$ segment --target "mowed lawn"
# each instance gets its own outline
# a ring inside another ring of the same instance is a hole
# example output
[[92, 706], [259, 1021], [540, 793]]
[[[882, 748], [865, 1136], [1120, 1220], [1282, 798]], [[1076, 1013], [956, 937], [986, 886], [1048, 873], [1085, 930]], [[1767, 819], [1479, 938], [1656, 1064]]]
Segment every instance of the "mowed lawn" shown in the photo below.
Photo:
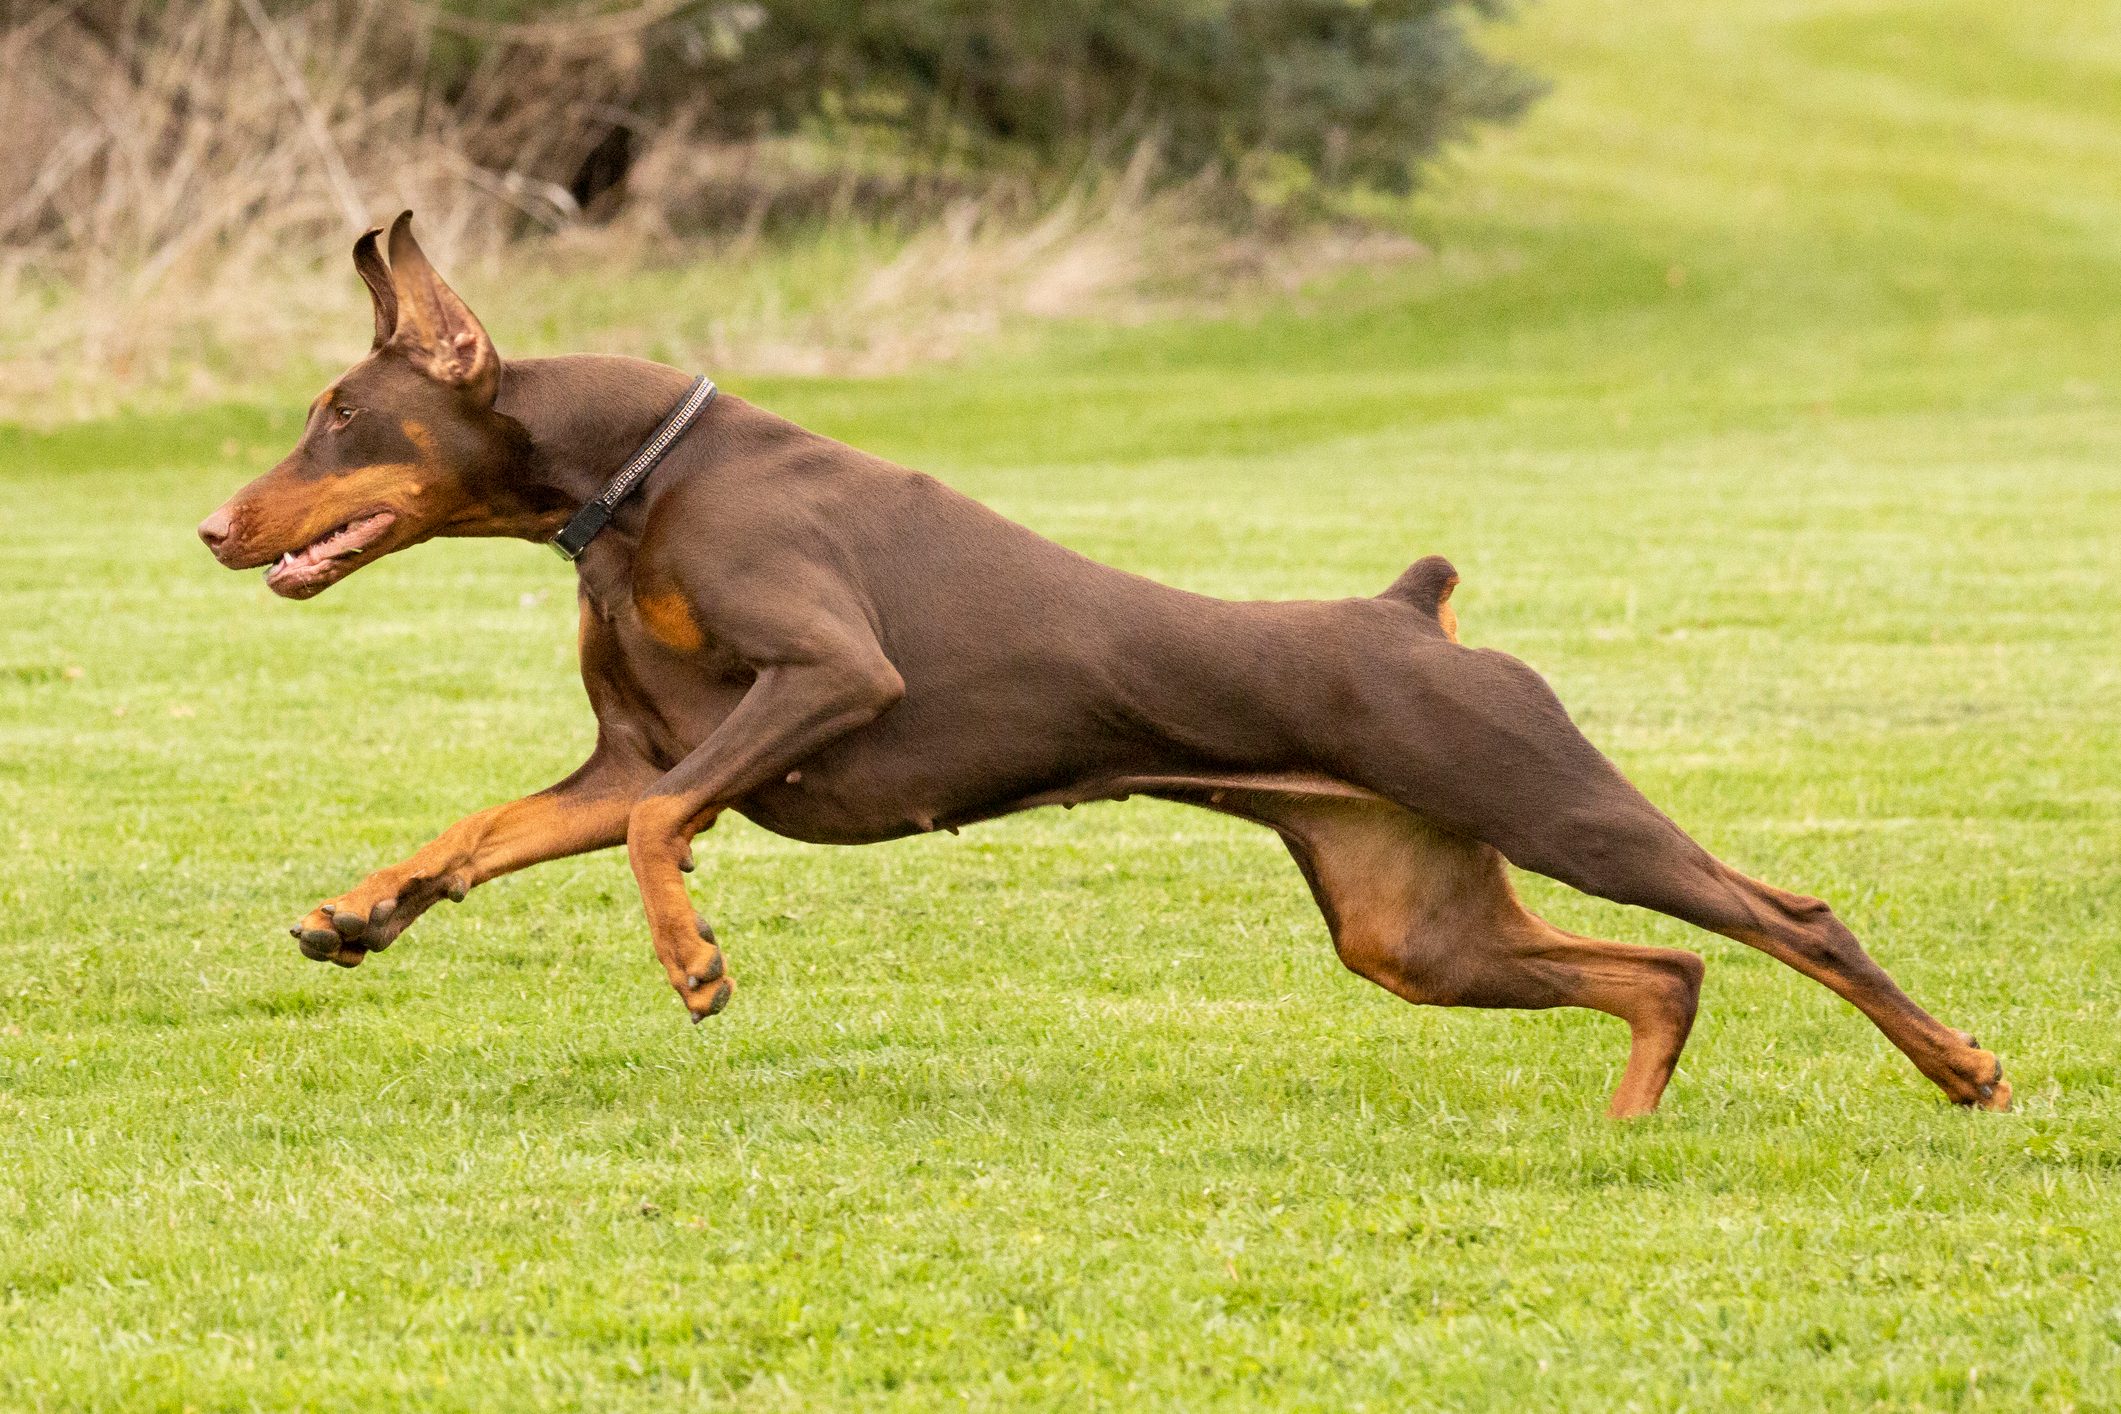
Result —
[[[1057, 812], [862, 851], [799, 847], [736, 821], [704, 838], [693, 892], [721, 930], [740, 989], [729, 1012], [695, 1030], [661, 979], [618, 853], [558, 863], [484, 888], [351, 974], [305, 962], [286, 925], [466, 811], [543, 786], [586, 753], [592, 726], [573, 672], [572, 581], [547, 551], [515, 544], [432, 544], [299, 605], [211, 565], [190, 526], [292, 441], [300, 401], [0, 435], [0, 1408], [334, 1408], [2116, 1408], [2121, 1401], [2121, 31], [2103, 6], [1546, 0], [1495, 39], [1557, 82], [1528, 123], [1463, 155], [1410, 218], [1435, 261], [1332, 283], [1223, 323], [1048, 331], [950, 370], [873, 382], [726, 381], [789, 416], [928, 469], [1089, 554], [1207, 592], [1264, 597], [1374, 593], [1423, 552], [1456, 560], [1466, 638], [1527, 657], [1651, 797], [1742, 869], [1829, 899], [1917, 998], [2003, 1055], [2021, 1103], [2007, 1117], [1953, 1110], [1864, 1021], [1826, 991], [1731, 943], [1526, 879], [1534, 906], [1575, 930], [1701, 949], [1710, 965], [1703, 1015], [1660, 1116], [1622, 1127], [1599, 1117], [1626, 1050], [1622, 1025], [1591, 1013], [1499, 1014], [1413, 1009], [1340, 969], [1296, 871], [1266, 832], [1149, 801]], [[469, 280], [507, 349], [564, 347], [567, 332], [511, 328], [504, 282]]]

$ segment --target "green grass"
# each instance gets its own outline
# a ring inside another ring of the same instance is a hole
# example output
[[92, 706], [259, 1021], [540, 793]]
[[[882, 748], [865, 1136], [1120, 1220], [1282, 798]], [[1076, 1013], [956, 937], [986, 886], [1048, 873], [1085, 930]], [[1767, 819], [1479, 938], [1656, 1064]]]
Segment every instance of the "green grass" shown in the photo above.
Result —
[[188, 527], [292, 438], [294, 405], [0, 435], [0, 1408], [1601, 1408], [2121, 1408], [2121, 712], [2121, 381], [2121, 30], [2102, 6], [1547, 0], [1498, 38], [1558, 82], [1528, 125], [1464, 156], [1416, 217], [1436, 262], [1335, 284], [1218, 325], [1062, 329], [958, 369], [879, 382], [731, 381], [793, 417], [920, 465], [1088, 553], [1202, 590], [1250, 596], [1373, 592], [1420, 552], [1455, 558], [1467, 637], [1529, 658], [1652, 797], [1749, 872], [1828, 897], [1913, 993], [2004, 1055], [2022, 1104], [2010, 1117], [1953, 1111], [1860, 1018], [1821, 989], [1732, 944], [1527, 880], [1535, 905], [1571, 928], [1705, 951], [1704, 1016], [1659, 1117], [1620, 1127], [1597, 1116], [1625, 1046], [1607, 1017], [1411, 1009], [1340, 970], [1294, 870], [1264, 832], [1149, 802], [1023, 817], [950, 838], [835, 852], [732, 825], [705, 838], [694, 891], [722, 931], [743, 990], [722, 1019], [691, 1029], [652, 961], [622, 858], [591, 855], [495, 883], [354, 974], [303, 962], [285, 924], [467, 810], [544, 785], [585, 753], [592, 727], [573, 677], [571, 585], [547, 553], [519, 545], [431, 545], [299, 606], [211, 567]]

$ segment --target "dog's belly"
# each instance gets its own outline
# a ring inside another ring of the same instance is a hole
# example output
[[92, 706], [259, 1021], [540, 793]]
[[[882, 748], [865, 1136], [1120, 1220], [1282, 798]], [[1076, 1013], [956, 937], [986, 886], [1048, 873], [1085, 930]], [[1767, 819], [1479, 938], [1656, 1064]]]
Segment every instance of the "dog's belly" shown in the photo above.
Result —
[[[1044, 674], [1045, 690], [1029, 694], [996, 688], [996, 675], [968, 673], [961, 662], [947, 677], [911, 672], [908, 696], [879, 718], [804, 758], [785, 773], [731, 804], [730, 808], [776, 834], [813, 843], [863, 845], [1007, 814], [1028, 797], [1064, 788], [1073, 781], [1146, 764], [1162, 755], [1139, 735], [1116, 729], [1094, 698], [1056, 672]], [[608, 710], [646, 744], [654, 760], [667, 770], [706, 742], [743, 697], [748, 686], [724, 671], [671, 673], [668, 654], [623, 632], [600, 641], [599, 680]]]
[[774, 834], [811, 843], [845, 845], [874, 843], [918, 833], [934, 827], [921, 822], [934, 816], [919, 816], [898, 802], [879, 800], [853, 801], [782, 783], [760, 789], [735, 804], [736, 811]]
[[1000, 720], [972, 715], [956, 706], [910, 698], [897, 710], [805, 759], [788, 775], [751, 793], [735, 806], [739, 813], [777, 834], [815, 843], [861, 844], [954, 827], [1012, 812], [1034, 797], [1065, 790], [1073, 784], [1140, 767], [1162, 754], [1139, 738], [1098, 728], [1094, 714], [1074, 711], [1052, 698], [1038, 711]]
[[921, 762], [821, 761], [814, 758], [780, 781], [759, 789], [737, 803], [734, 809], [762, 827], [789, 838], [821, 844], [866, 844], [963, 825], [1013, 812], [1038, 795], [1066, 790], [1073, 778], [1068, 772], [1019, 770], [952, 777], [922, 769]]

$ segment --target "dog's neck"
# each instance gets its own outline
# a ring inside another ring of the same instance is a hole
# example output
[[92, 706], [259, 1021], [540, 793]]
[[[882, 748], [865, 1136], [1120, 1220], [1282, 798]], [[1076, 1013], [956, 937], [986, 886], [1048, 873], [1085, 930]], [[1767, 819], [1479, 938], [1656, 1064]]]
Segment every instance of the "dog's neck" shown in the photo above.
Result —
[[602, 491], [611, 478], [667, 417], [691, 383], [691, 374], [651, 362], [615, 356], [577, 355], [505, 363], [496, 410], [520, 423], [529, 435], [530, 450], [524, 465], [514, 469], [518, 489], [527, 502], [559, 515], [560, 522]]
[[[518, 533], [529, 540], [549, 540], [583, 504], [597, 496], [638, 448], [649, 439], [685, 394], [693, 376], [665, 365], [617, 356], [576, 355], [506, 362], [495, 409], [519, 423], [529, 435], [529, 452], [512, 474], [513, 490], [525, 506]], [[615, 597], [630, 580], [632, 555], [639, 537], [652, 484], [627, 500], [577, 564], [584, 589], [598, 602]]]

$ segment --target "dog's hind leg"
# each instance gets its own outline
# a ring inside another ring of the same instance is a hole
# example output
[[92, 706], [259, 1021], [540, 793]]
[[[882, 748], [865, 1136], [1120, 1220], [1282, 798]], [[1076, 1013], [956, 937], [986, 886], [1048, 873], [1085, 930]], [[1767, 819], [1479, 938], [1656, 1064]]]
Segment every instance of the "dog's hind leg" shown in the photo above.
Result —
[[1909, 998], [1823, 902], [1753, 880], [1717, 860], [1646, 800], [1578, 731], [1539, 675], [1505, 655], [1451, 649], [1450, 671], [1430, 678], [1419, 726], [1394, 727], [1387, 737], [1416, 747], [1349, 776], [1396, 800], [1419, 802], [1449, 824], [1496, 847], [1511, 863], [1616, 902], [1650, 908], [1755, 947], [1820, 982], [1857, 1007], [1955, 1103], [1989, 1109], [2008, 1108], [2010, 1093], [1997, 1058], [1964, 1033], [1943, 1025]]
[[1645, 802], [1635, 807], [1616, 797], [1599, 809], [1558, 820], [1551, 836], [1511, 857], [1514, 861], [1589, 893], [1662, 912], [1758, 949], [1828, 987], [1856, 1007], [1955, 1103], [1990, 1110], [2009, 1109], [2011, 1093], [1999, 1060], [1968, 1034], [1940, 1023], [1906, 994], [1824, 902], [1752, 879], [1711, 855]]
[[1223, 789], [1169, 794], [1270, 825], [1280, 833], [1310, 884], [1345, 966], [1412, 1003], [1523, 1010], [1578, 1005], [1625, 1020], [1633, 1036], [1626, 1068], [1608, 1110], [1617, 1117], [1654, 1111], [1685, 1044], [1696, 1010], [1704, 965], [1693, 953], [1589, 939], [1557, 929], [1525, 910], [1509, 884], [1503, 858], [1487, 845], [1443, 832], [1390, 802], [1371, 798], [1338, 798], [1269, 790]]

